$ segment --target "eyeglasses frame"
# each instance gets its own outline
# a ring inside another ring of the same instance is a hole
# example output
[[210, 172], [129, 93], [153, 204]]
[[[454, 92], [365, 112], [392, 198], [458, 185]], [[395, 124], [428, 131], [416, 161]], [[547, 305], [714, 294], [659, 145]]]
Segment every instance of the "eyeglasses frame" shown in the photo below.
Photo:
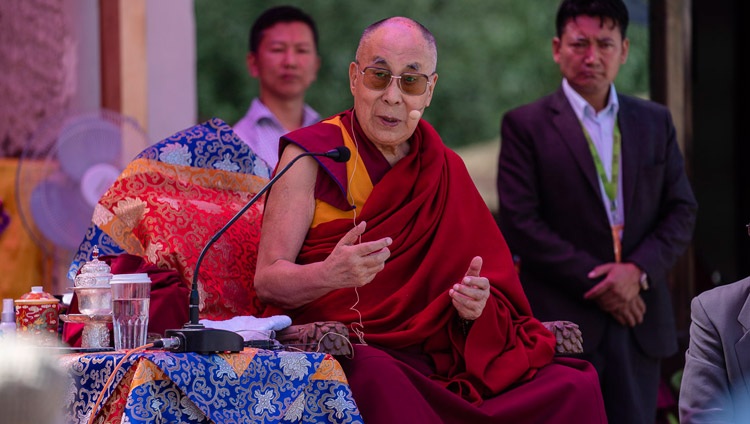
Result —
[[[420, 73], [412, 72], [407, 72], [397, 75], [387, 69], [374, 66], [370, 66], [360, 69], [358, 64], [354, 63], [357, 66], [358, 72], [364, 76], [367, 69], [374, 69], [386, 72], [390, 75], [390, 79], [388, 83], [384, 88], [380, 90], [372, 88], [365, 86], [367, 88], [374, 91], [386, 91], [394, 79], [398, 80], [398, 85], [399, 89], [403, 94], [411, 96], [419, 96], [424, 95], [427, 91], [428, 87], [432, 85], [431, 76], [435, 74], [434, 72], [430, 75]], [[402, 88], [401, 83], [401, 78], [405, 75], [413, 75], [426, 77], [427, 81], [425, 89], [422, 93], [418, 94], [412, 94], [408, 93]]]

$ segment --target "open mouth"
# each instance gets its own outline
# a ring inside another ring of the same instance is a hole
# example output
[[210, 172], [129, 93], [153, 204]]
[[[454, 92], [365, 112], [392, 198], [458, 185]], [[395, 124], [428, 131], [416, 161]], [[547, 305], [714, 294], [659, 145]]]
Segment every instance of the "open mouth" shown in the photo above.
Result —
[[390, 126], [395, 126], [401, 122], [402, 121], [398, 119], [393, 117], [387, 116], [379, 116], [380, 119], [385, 125]]

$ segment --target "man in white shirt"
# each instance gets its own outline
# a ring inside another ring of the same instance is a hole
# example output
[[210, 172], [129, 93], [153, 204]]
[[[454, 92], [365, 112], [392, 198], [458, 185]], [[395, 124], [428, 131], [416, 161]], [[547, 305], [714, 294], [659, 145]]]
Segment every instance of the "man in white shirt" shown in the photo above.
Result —
[[251, 29], [249, 39], [249, 52], [246, 59], [249, 74], [260, 82], [260, 95], [253, 100], [247, 114], [232, 127], [239, 137], [273, 170], [278, 162], [278, 139], [288, 132], [317, 122], [320, 118], [317, 112], [304, 102], [305, 92], [316, 78], [320, 63], [320, 58], [317, 52], [318, 35], [315, 23], [311, 17], [299, 9], [291, 6], [281, 6], [268, 9], [256, 19]]

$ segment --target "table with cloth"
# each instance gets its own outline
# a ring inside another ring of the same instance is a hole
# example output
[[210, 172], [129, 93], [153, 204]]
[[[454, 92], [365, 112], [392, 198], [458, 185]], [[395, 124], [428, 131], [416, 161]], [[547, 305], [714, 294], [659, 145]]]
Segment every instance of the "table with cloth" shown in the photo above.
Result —
[[[204, 355], [193, 353], [176, 353], [160, 350], [146, 351], [132, 354], [117, 372], [100, 406], [95, 423], [176, 423], [247, 423], [251, 422], [306, 423], [362, 423], [361, 418], [341, 366], [332, 356], [323, 353], [275, 351], [247, 348], [241, 353]], [[66, 423], [87, 423], [93, 407], [108, 378], [126, 352], [111, 352], [62, 354], [60, 360], [72, 378], [73, 385], [66, 403]]]

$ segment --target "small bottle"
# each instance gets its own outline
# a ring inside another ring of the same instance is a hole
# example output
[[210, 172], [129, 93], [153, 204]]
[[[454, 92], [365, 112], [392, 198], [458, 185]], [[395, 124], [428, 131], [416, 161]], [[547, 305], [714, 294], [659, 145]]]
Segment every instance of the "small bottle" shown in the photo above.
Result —
[[13, 299], [3, 299], [3, 307], [1, 316], [0, 321], [0, 338], [6, 338], [14, 337], [16, 332], [16, 321], [15, 314], [14, 303]]

